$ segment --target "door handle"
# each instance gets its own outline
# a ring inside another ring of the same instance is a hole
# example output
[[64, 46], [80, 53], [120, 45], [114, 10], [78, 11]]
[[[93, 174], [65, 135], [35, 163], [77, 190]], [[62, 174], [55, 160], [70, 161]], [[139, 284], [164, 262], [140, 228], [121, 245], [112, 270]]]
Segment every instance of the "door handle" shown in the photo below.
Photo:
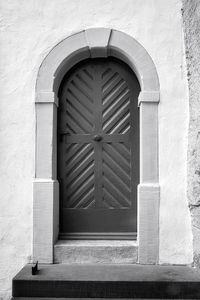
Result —
[[100, 135], [95, 135], [94, 137], [94, 141], [98, 142], [102, 140], [102, 136]]

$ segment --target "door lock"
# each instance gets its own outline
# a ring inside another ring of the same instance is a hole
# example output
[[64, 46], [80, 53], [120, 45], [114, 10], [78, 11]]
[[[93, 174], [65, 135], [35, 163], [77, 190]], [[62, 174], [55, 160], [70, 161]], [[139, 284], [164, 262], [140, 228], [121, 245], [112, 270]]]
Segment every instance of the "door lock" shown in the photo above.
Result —
[[100, 135], [95, 135], [94, 137], [94, 141], [98, 142], [102, 140], [102, 136]]

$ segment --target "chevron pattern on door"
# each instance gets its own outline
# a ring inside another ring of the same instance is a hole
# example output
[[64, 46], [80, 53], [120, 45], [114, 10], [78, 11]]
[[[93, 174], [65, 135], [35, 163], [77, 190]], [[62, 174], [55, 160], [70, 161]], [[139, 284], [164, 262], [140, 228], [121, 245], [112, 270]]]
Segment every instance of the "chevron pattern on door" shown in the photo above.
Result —
[[124, 233], [136, 231], [136, 200], [139, 171], [138, 159], [139, 155], [137, 97], [139, 93], [139, 85], [135, 76], [126, 65], [114, 59], [91, 59], [75, 66], [65, 78], [60, 89], [59, 125], [58, 129], [61, 136], [58, 142], [58, 175], [60, 183], [61, 211], [61, 232], [88, 234], [92, 232], [96, 235], [105, 233], [109, 234], [121, 231]]
[[66, 149], [66, 161], [67, 167], [66, 171], [65, 184], [66, 189], [65, 193], [67, 200], [64, 204], [64, 207], [73, 208], [89, 208], [94, 207], [95, 202], [94, 197], [94, 150], [91, 144], [70, 144]]
[[81, 70], [72, 77], [69, 83], [66, 87], [63, 92], [63, 96], [65, 97], [65, 101], [62, 103], [64, 106], [64, 115], [66, 112], [66, 127], [64, 126], [63, 130], [70, 134], [84, 134], [91, 133], [94, 128], [94, 119], [93, 108], [94, 104], [93, 95], [93, 78], [91, 74], [85, 69]]
[[103, 180], [102, 184], [103, 190], [103, 202], [105, 207], [110, 208], [129, 208], [131, 205], [131, 180], [130, 175], [131, 175], [130, 152], [130, 147], [125, 146], [124, 143], [108, 143], [103, 145]]
[[121, 78], [119, 74], [110, 69], [106, 69], [106, 70], [102, 75], [102, 101], [103, 109], [102, 114], [103, 124], [103, 131], [108, 134], [124, 134], [128, 132], [130, 128], [130, 100], [129, 89], [125, 80]]

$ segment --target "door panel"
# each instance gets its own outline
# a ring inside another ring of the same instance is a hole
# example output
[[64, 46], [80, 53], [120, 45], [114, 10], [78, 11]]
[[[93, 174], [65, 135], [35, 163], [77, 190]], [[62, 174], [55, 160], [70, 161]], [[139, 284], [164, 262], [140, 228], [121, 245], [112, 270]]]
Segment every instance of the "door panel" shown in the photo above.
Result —
[[113, 238], [134, 238], [136, 233], [137, 195], [137, 186], [139, 179], [139, 132], [137, 100], [140, 88], [137, 79], [130, 69], [123, 63], [114, 59], [90, 59], [79, 64], [68, 73], [62, 83], [59, 94], [60, 104], [58, 117], [58, 133], [60, 137], [58, 141], [58, 176], [60, 184], [60, 236], [64, 238]]
[[[94, 150], [91, 144], [69, 144], [75, 146], [70, 148], [67, 152], [66, 158], [67, 170], [66, 175], [64, 179], [65, 181], [64, 185], [66, 189], [64, 196], [68, 199], [63, 204], [64, 207], [71, 208], [86, 208], [90, 206], [94, 203]], [[74, 147], [78, 145], [76, 152]]]
[[131, 182], [130, 173], [131, 169], [130, 158], [130, 147], [125, 147], [123, 143], [104, 143], [103, 148], [102, 162], [103, 166], [103, 175], [102, 179], [103, 195], [103, 202], [105, 207], [110, 208], [131, 208]]

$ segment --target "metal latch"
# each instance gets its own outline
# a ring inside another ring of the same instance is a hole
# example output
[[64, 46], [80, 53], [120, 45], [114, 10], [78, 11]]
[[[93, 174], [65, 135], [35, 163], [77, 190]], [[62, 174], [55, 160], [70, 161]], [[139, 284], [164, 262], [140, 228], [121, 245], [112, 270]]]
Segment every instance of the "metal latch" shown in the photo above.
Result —
[[38, 260], [34, 265], [33, 267], [32, 265], [32, 275], [37, 275], [39, 270], [38, 269]]

